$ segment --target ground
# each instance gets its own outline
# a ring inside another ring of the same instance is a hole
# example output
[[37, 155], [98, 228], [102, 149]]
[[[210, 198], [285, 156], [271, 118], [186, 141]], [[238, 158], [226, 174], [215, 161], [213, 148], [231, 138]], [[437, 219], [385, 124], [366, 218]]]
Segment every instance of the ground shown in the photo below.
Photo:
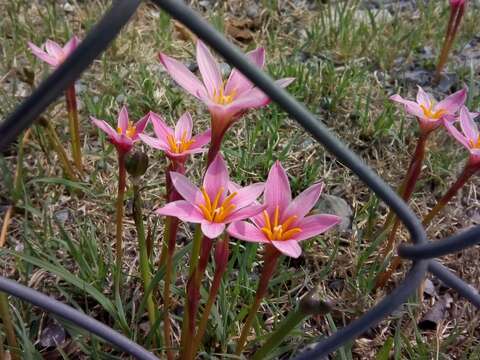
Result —
[[[117, 176], [115, 151], [88, 119], [92, 116], [114, 122], [119, 107], [125, 103], [136, 120], [152, 109], [173, 123], [186, 109], [194, 115], [196, 129], [207, 129], [209, 117], [203, 106], [175, 86], [156, 58], [160, 50], [195, 68], [194, 36], [153, 5], [143, 4], [137, 14], [112, 45], [77, 81], [85, 171], [82, 181], [65, 180], [55, 152], [50, 151], [44, 127], [34, 126], [22, 152], [17, 143], [1, 156], [0, 214], [3, 218], [10, 205], [14, 204], [14, 214], [1, 256], [1, 274], [14, 278], [80, 309], [149, 347], [148, 322], [140, 306], [142, 295], [135, 230], [131, 210], [132, 191], [127, 192], [124, 273], [129, 275], [125, 290], [125, 319], [108, 312], [113, 303], [110, 267], [113, 257], [114, 234], [113, 219]], [[471, 1], [441, 83], [433, 88], [430, 80], [442, 43], [449, 14], [448, 1], [325, 1], [291, 0], [235, 1], [192, 1], [192, 6], [245, 52], [263, 45], [267, 53], [267, 71], [274, 77], [295, 76], [289, 92], [300, 101], [394, 188], [401, 183], [416, 143], [418, 124], [388, 99], [394, 92], [413, 99], [419, 84], [440, 99], [464, 86], [469, 86], [468, 107], [473, 111], [479, 110], [480, 41], [477, 22], [480, 11], [479, 1]], [[405, 269], [399, 269], [386, 288], [373, 290], [375, 277], [387, 263], [379, 259], [383, 243], [371, 241], [373, 230], [381, 227], [388, 211], [372, 192], [310, 137], [274, 104], [262, 110], [249, 113], [230, 130], [223, 148], [233, 179], [243, 184], [264, 180], [274, 160], [280, 159], [289, 173], [294, 193], [321, 179], [335, 209], [354, 218], [335, 231], [305, 243], [303, 256], [295, 260], [284, 259], [270, 287], [270, 293], [262, 305], [247, 358], [313, 285], [320, 285], [321, 296], [335, 303], [330, 315], [308, 318], [271, 356], [284, 359], [354, 319], [382, 298], [401, 280]], [[473, 306], [430, 276], [421, 298], [413, 297], [410, 302], [351, 344], [347, 344], [332, 358], [349, 359], [480, 359], [478, 315]], [[110, 5], [108, 1], [47, 1], [0, 0], [0, 51], [0, 119], [4, 119], [51, 71], [28, 52], [27, 41], [41, 45], [48, 37], [62, 43], [74, 33], [83, 37]], [[262, 262], [256, 246], [232, 241], [231, 270], [224, 281], [211, 321], [202, 358], [223, 358], [232, 353], [246, 307], [253, 298]], [[127, 358], [72, 326], [14, 299], [11, 303], [24, 352], [50, 358]], [[410, 205], [419, 216], [424, 216], [460, 173], [467, 154], [442, 128], [430, 139], [422, 176]], [[438, 239], [480, 222], [479, 203], [475, 177], [428, 228], [429, 239]], [[164, 156], [146, 147], [151, 163], [142, 183], [146, 227], [152, 239], [155, 263], [158, 259], [163, 223], [151, 213], [164, 202]], [[442, 262], [474, 286], [480, 288], [476, 248], [443, 258]], [[176, 300], [174, 334], [179, 335], [187, 256], [182, 250], [192, 229], [184, 227], [177, 247], [177, 278], [173, 291]], [[42, 116], [52, 122], [64, 143], [68, 144], [64, 98], [59, 98]], [[189, 177], [200, 178], [202, 160], [196, 156], [189, 164]], [[449, 305], [429, 323], [427, 313], [440, 303]], [[55, 346], [50, 333], [58, 334], [59, 346]], [[14, 182], [19, 157], [22, 171]], [[228, 74], [230, 67], [223, 63], [222, 70]], [[406, 231], [399, 237], [409, 241]]]

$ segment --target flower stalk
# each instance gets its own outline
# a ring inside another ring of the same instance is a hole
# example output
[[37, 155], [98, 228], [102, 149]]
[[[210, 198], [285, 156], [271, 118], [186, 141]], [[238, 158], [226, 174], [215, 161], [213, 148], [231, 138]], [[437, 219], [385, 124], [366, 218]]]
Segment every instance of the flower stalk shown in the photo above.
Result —
[[244, 325], [242, 329], [240, 337], [237, 343], [235, 354], [239, 357], [243, 350], [254, 319], [260, 306], [262, 300], [268, 292], [268, 284], [276, 269], [278, 259], [281, 253], [274, 247], [268, 244], [265, 249], [264, 258], [264, 262], [262, 272], [254, 301], [250, 309]]
[[10, 312], [8, 300], [7, 295], [4, 293], [0, 292], [0, 317], [3, 323], [8, 344], [10, 348], [10, 352], [12, 360], [20, 360], [20, 355], [17, 340], [13, 323]]
[[66, 93], [66, 105], [68, 114], [71, 142], [72, 156], [75, 164], [81, 175], [83, 172], [82, 154], [81, 147], [78, 113], [75, 86], [76, 85], [72, 84], [67, 88]]
[[118, 187], [116, 205], [116, 240], [115, 244], [116, 256], [116, 270], [114, 278], [114, 285], [116, 297], [119, 298], [120, 296], [120, 287], [122, 267], [123, 253], [123, 221], [124, 207], [123, 209], [124, 196], [126, 185], [126, 174], [125, 159], [126, 153], [122, 151], [118, 151]]

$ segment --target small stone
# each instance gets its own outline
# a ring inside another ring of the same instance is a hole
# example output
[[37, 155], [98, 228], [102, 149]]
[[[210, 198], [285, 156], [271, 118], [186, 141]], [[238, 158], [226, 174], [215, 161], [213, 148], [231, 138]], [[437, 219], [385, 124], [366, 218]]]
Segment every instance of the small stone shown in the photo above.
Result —
[[55, 212], [54, 216], [55, 218], [62, 226], [68, 221], [70, 213], [69, 209], [63, 209], [56, 212]]
[[423, 292], [428, 295], [432, 297], [433, 297], [437, 294], [433, 283], [430, 279], [426, 279], [424, 282], [423, 287]]
[[439, 84], [438, 83], [437, 88], [440, 92], [445, 93], [449, 93], [455, 86], [455, 85], [458, 81], [458, 76], [454, 73], [449, 73], [447, 74], [442, 74]]
[[75, 9], [73, 5], [67, 2], [67, 3], [64, 4], [63, 9], [66, 12], [74, 12]]
[[230, 73], [231, 72], [231, 68], [229, 64], [223, 62], [219, 64], [220, 70], [223, 77], [227, 77]]
[[15, 251], [18, 253], [22, 253], [24, 250], [24, 244], [19, 242], [19, 244], [18, 242], [15, 246]]
[[116, 97], [116, 103], [123, 104], [126, 102], [127, 98], [125, 95], [121, 94]]
[[258, 4], [254, 3], [253, 3], [247, 8], [246, 12], [247, 16], [251, 18], [255, 18], [258, 16], [259, 12], [259, 8]]
[[66, 334], [65, 329], [61, 325], [56, 322], [52, 322], [46, 326], [43, 330], [40, 336], [40, 340], [39, 341], [40, 345], [46, 348], [50, 347], [54, 347], [62, 344], [65, 342]]
[[353, 211], [346, 201], [344, 199], [337, 196], [327, 194], [323, 194], [315, 208], [315, 213], [322, 213], [336, 215], [340, 217], [341, 221], [337, 227], [341, 231], [346, 231], [351, 230], [352, 225]]
[[416, 70], [408, 71], [404, 73], [404, 77], [405, 81], [413, 83], [421, 86], [425, 86], [431, 82], [431, 73], [423, 69], [418, 69]]

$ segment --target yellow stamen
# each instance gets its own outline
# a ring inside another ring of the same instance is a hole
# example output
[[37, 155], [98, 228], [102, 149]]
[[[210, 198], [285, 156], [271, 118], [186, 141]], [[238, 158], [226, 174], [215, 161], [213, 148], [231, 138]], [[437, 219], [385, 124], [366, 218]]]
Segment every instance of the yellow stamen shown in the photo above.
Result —
[[273, 226], [268, 213], [265, 209], [262, 214], [264, 219], [265, 225], [261, 230], [266, 236], [269, 240], [274, 241], [282, 241], [291, 239], [295, 235], [301, 232], [303, 230], [298, 227], [291, 228], [292, 224], [299, 218], [295, 215], [288, 217], [281, 225], [279, 221], [280, 219], [279, 206], [276, 206], [273, 216]]
[[171, 152], [178, 154], [182, 153], [189, 149], [194, 142], [194, 140], [190, 139], [191, 140], [187, 140], [187, 134], [186, 129], [182, 134], [181, 138], [178, 142], [173, 135], [167, 135], [167, 141], [170, 147]]
[[428, 109], [426, 106], [422, 105], [419, 106], [422, 108], [422, 109], [425, 116], [431, 120], [437, 120], [447, 113], [447, 111], [443, 109], [437, 110], [438, 111], [433, 111], [434, 103], [432, 102]]
[[210, 211], [212, 210], [212, 207], [210, 199], [204, 187], [202, 187], [201, 190], [205, 203], [207, 209]]
[[478, 137], [476, 142], [473, 141], [475, 140], [470, 139], [469, 142], [471, 148], [474, 149], [480, 149], [480, 136]]
[[[132, 121], [129, 121], [128, 124], [125, 134], [130, 139], [134, 137], [136, 133], [136, 128]], [[117, 133], [121, 135], [122, 134], [124, 129], [120, 127], [117, 128]]]
[[233, 212], [236, 206], [230, 203], [237, 194], [236, 192], [233, 192], [220, 203], [220, 198], [224, 192], [224, 188], [222, 187], [219, 189], [212, 203], [212, 202], [206, 190], [202, 186], [201, 190], [204, 202], [198, 205], [206, 219], [212, 222], [222, 222]]
[[213, 100], [217, 103], [221, 105], [227, 105], [233, 102], [234, 99], [236, 95], [236, 91], [232, 90], [230, 94], [226, 95], [224, 92], [224, 87], [222, 84], [222, 86], [218, 92], [217, 94], [217, 90], [214, 90]]

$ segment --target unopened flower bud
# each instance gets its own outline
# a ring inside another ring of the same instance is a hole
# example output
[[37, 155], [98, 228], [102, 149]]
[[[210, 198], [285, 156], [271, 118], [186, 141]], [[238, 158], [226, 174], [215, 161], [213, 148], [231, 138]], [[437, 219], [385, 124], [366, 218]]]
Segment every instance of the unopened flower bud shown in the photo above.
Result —
[[321, 294], [321, 289], [319, 285], [317, 285], [304, 296], [300, 301], [300, 310], [306, 315], [317, 315], [326, 314], [330, 312], [333, 308], [333, 304], [330, 300], [326, 299], [322, 299]]
[[125, 159], [125, 163], [126, 169], [131, 176], [135, 177], [139, 177], [143, 175], [146, 171], [148, 167], [148, 157], [144, 152], [137, 151], [132, 153], [132, 152], [127, 155]]

